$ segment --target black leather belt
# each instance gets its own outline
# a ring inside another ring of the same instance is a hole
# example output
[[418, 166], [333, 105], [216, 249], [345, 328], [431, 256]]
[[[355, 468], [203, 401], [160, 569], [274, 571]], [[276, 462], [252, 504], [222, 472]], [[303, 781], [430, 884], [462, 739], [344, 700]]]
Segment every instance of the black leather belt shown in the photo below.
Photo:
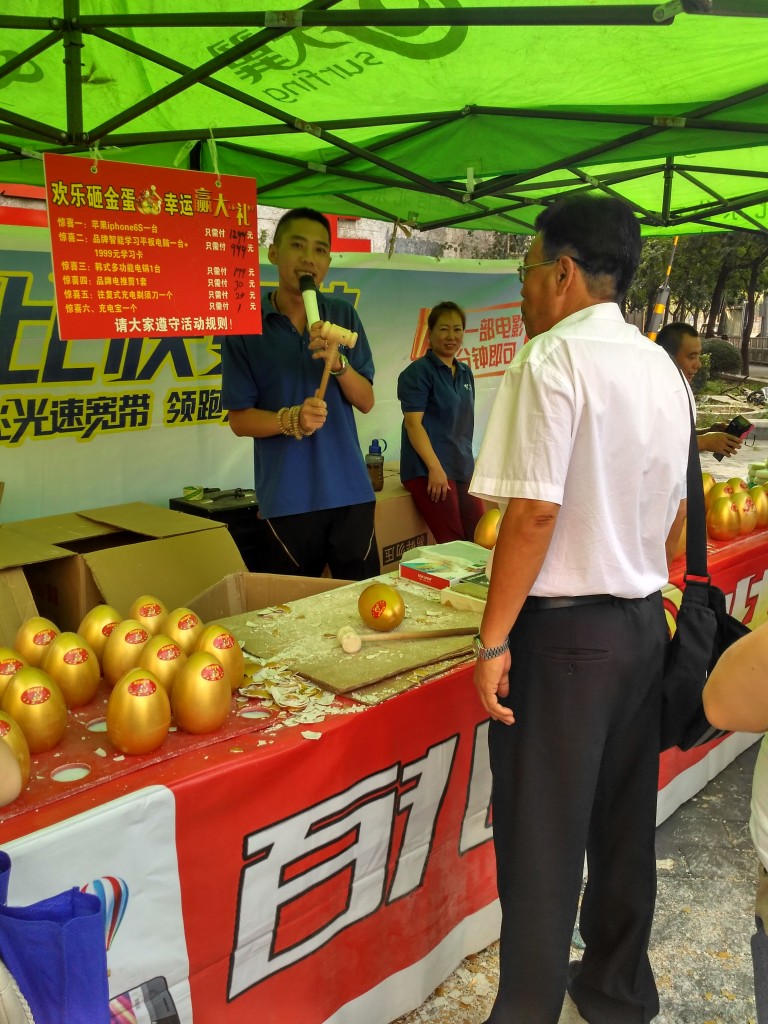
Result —
[[613, 601], [613, 596], [606, 594], [596, 594], [567, 597], [548, 597], [530, 596], [523, 602], [522, 611], [534, 611], [566, 608], [580, 605], [606, 603]]

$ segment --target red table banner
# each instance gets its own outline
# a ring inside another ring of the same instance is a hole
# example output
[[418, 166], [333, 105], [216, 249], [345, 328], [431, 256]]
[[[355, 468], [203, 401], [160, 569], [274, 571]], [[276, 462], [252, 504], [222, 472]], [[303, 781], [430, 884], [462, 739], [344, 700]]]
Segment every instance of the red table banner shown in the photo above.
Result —
[[44, 158], [55, 289], [60, 336], [66, 340], [111, 337], [162, 337], [261, 332], [255, 179], [46, 153]]

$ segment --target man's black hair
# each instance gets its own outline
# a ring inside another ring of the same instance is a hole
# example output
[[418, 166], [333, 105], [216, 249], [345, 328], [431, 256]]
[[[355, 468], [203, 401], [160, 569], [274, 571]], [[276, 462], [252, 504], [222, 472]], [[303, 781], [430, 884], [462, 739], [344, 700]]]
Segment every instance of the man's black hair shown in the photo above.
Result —
[[674, 359], [682, 345], [684, 337], [689, 336], [699, 338], [699, 332], [692, 326], [684, 322], [670, 322], [663, 327], [657, 335], [656, 342]]
[[309, 208], [297, 208], [288, 211], [281, 217], [277, 224], [274, 235], [274, 242], [277, 243], [286, 226], [294, 220], [302, 219], [306, 219], [314, 221], [324, 226], [328, 234], [329, 245], [331, 241], [331, 226], [327, 217], [315, 209]]
[[640, 228], [630, 206], [621, 200], [605, 196], [584, 194], [560, 200], [543, 210], [536, 219], [535, 228], [542, 234], [544, 257], [551, 260], [561, 255], [568, 255], [575, 259], [585, 276], [590, 292], [620, 302], [624, 299], [640, 261], [641, 245]]

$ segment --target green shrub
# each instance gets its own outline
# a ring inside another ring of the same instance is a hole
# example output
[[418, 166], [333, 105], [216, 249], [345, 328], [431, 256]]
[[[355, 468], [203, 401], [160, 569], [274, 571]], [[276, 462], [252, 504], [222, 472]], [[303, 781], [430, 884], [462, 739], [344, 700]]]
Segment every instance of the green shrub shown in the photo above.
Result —
[[694, 395], [700, 394], [704, 389], [710, 378], [711, 366], [711, 359], [709, 354], [702, 352], [701, 361], [701, 367], [697, 372], [692, 380], [691, 385]]
[[741, 372], [741, 352], [727, 341], [717, 338], [709, 338], [702, 341], [702, 352], [710, 356], [710, 371], [713, 375], [726, 373], [737, 374]]

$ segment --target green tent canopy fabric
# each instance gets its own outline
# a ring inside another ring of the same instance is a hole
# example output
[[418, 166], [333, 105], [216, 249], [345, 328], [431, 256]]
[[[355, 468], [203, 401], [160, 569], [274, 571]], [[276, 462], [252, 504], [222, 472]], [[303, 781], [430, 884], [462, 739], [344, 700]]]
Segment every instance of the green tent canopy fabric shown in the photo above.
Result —
[[594, 190], [625, 197], [634, 206], [646, 234], [676, 234], [717, 230], [768, 231], [768, 0], [670, 0], [656, 5], [633, 0], [507, 0], [313, 0], [305, 6], [282, 0], [25, 0], [18, 14], [0, 16], [0, 182], [43, 184], [42, 153], [50, 150], [127, 162], [187, 167], [256, 177], [260, 202], [281, 207], [311, 204], [328, 212], [404, 222], [420, 230], [444, 226], [527, 233], [544, 204], [567, 191]]

